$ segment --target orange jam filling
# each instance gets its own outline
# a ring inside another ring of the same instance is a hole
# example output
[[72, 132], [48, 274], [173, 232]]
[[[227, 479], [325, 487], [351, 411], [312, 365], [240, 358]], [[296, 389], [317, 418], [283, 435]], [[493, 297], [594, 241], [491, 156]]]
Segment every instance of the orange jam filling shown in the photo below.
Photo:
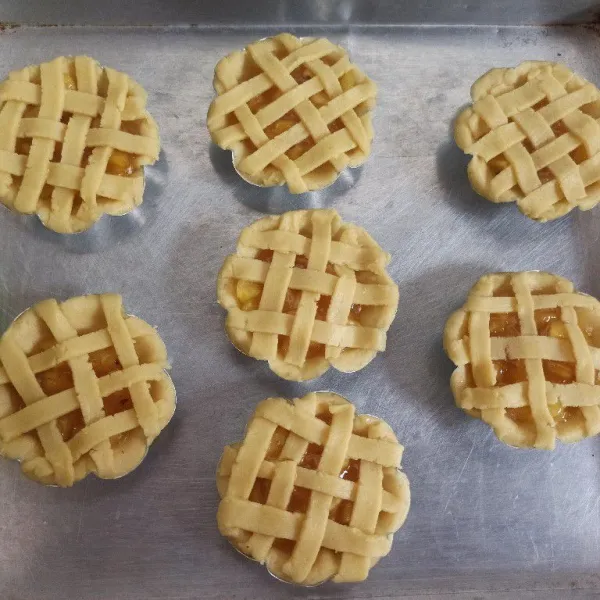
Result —
[[[287, 113], [263, 129], [269, 139], [273, 139], [287, 131], [301, 120], [293, 110]], [[275, 88], [271, 89], [248, 101], [249, 108], [254, 113], [281, 96], [281, 92]], [[310, 136], [286, 150], [286, 154], [291, 160], [295, 160], [314, 147], [315, 143], [311, 136]], [[304, 64], [293, 71], [292, 75], [298, 84], [305, 83], [315, 76]], [[339, 79], [342, 91], [347, 91], [356, 85], [356, 77], [352, 69]], [[311, 101], [318, 109], [329, 102], [328, 94], [323, 90], [310, 97]], [[344, 128], [343, 122], [338, 118], [329, 124], [329, 130], [333, 133]]]
[[510, 163], [501, 155], [488, 161], [488, 165], [494, 174], [498, 174], [510, 166]]
[[[74, 388], [73, 375], [68, 363], [64, 362], [49, 370], [38, 373], [36, 378], [45, 395], [50, 396]], [[121, 365], [113, 348], [108, 348], [89, 353], [89, 360], [96, 376], [100, 378], [121, 369]], [[57, 426], [64, 440], [67, 441], [71, 439], [86, 426], [81, 411], [78, 409], [60, 417], [56, 420]], [[106, 416], [117, 414], [133, 407], [128, 389], [122, 389], [102, 399]]]
[[533, 421], [533, 417], [531, 411], [532, 410], [528, 407], [508, 408], [506, 409], [506, 413], [507, 417], [517, 424], [528, 424]]
[[114, 348], [108, 348], [96, 351], [89, 354], [89, 359], [97, 377], [102, 377], [122, 368], [121, 364]]
[[576, 379], [576, 368], [574, 363], [570, 363], [551, 360], [542, 360], [545, 378], [548, 382], [559, 384], [568, 384], [574, 382]]
[[296, 543], [292, 540], [290, 540], [279, 538], [274, 541], [274, 542], [272, 547], [283, 552], [288, 555], [291, 555], [293, 551]]
[[292, 76], [296, 81], [299, 84], [305, 83], [314, 77], [313, 73], [306, 65], [302, 65], [291, 72]]
[[270, 488], [271, 482], [270, 480], [261, 478], [257, 478], [249, 496], [250, 501], [262, 504], [266, 504]]
[[[502, 386], [522, 382], [527, 380], [527, 374], [524, 360], [498, 360], [492, 362], [496, 368], [497, 381], [496, 379], [496, 386]], [[549, 360], [542, 360], [545, 379], [551, 383], [562, 384], [566, 384], [574, 382], [576, 378], [576, 370], [574, 364], [565, 362]]]
[[544, 184], [549, 182], [555, 180], [555, 177], [550, 168], [546, 167], [544, 167], [538, 171], [538, 176], [540, 180], [541, 183]]
[[353, 502], [349, 500], [340, 500], [330, 513], [330, 518], [340, 524], [345, 526], [349, 525], [352, 516], [353, 508]]
[[548, 102], [547, 98], [544, 97], [544, 98], [535, 104], [531, 107], [534, 111], [538, 111], [542, 108], [548, 105], [549, 102]]
[[506, 279], [500, 286], [494, 290], [493, 295], [495, 297], [514, 297], [514, 292], [510, 280]]
[[578, 164], [580, 164], [588, 159], [588, 154], [583, 145], [579, 146], [570, 153], [571, 158]]
[[29, 155], [31, 150], [31, 146], [32, 140], [28, 138], [18, 138], [17, 141], [15, 151], [18, 154], [25, 155]]
[[280, 456], [288, 436], [288, 431], [278, 425], [271, 439], [270, 445], [266, 455], [265, 459], [270, 461], [278, 459]]
[[[273, 139], [284, 133], [298, 123], [299, 123], [299, 119], [293, 111], [290, 111], [277, 120], [265, 127], [264, 131], [269, 139]], [[314, 143], [312, 138], [310, 135], [300, 142], [290, 147], [285, 153], [291, 160], [295, 160], [313, 147]]]
[[287, 508], [287, 512], [307, 513], [311, 493], [310, 490], [301, 487], [295, 486], [293, 489]]
[[80, 410], [76, 410], [57, 419], [56, 423], [63, 440], [67, 441], [71, 439], [80, 431], [85, 427], [83, 416]]
[[[554, 308], [549, 309], [540, 309], [535, 311], [534, 316], [537, 328], [538, 335], [565, 338], [566, 336], [566, 331], [562, 323], [560, 309]], [[490, 335], [493, 337], [516, 337], [521, 335], [521, 328], [518, 313], [491, 313], [489, 323]]]
[[551, 126], [552, 130], [556, 137], [559, 137], [569, 132], [569, 130], [561, 119], [560, 119]]
[[[565, 423], [574, 417], [579, 411], [579, 409], [570, 407], [564, 407], [559, 403], [549, 404], [548, 407], [550, 413], [556, 423]], [[532, 408], [528, 407], [510, 408], [506, 408], [506, 414], [511, 420], [520, 425], [527, 425], [533, 422]]]
[[127, 177], [131, 176], [135, 173], [137, 165], [135, 156], [119, 150], [113, 150], [107, 164], [106, 172], [109, 174]]
[[306, 451], [302, 459], [299, 464], [299, 466], [309, 469], [316, 470], [318, 467], [322, 454], [322, 447], [317, 444], [309, 443]]
[[68, 73], [64, 73], [63, 75], [64, 85], [66, 89], [71, 90], [76, 90], [76, 82], [72, 76]]
[[239, 307], [244, 311], [249, 311], [258, 310], [263, 288], [262, 284], [245, 280], [238, 280], [236, 284], [236, 296]]
[[[536, 310], [534, 315], [537, 328], [537, 335], [565, 339], [569, 338], [566, 329], [561, 319], [561, 311], [557, 308]], [[527, 381], [527, 373], [524, 360], [497, 360], [493, 361], [496, 371], [496, 386], [504, 386]], [[542, 360], [545, 380], [551, 383], [560, 384], [568, 384], [576, 381], [576, 367], [574, 363], [550, 360]], [[517, 313], [492, 313], [490, 317], [490, 336], [513, 337], [521, 335], [520, 324]], [[547, 405], [549, 410], [555, 422], [565, 422], [575, 417], [580, 413], [580, 409], [573, 407], [564, 407], [559, 403]], [[517, 424], [532, 424], [533, 418], [530, 407], [506, 408], [506, 415]], [[509, 282], [494, 291], [494, 296], [513, 296], [512, 289]], [[475, 387], [472, 367], [469, 363], [465, 368], [466, 386]], [[596, 372], [596, 383], [600, 385], [600, 373]], [[552, 290], [539, 290], [538, 293], [552, 293]]]
[[273, 250], [272, 250], [263, 249], [259, 250], [255, 258], [264, 262], [268, 262], [268, 263], [272, 262], [272, 260], [274, 252]]
[[[28, 138], [18, 138], [16, 143], [15, 152], [20, 155], [28, 156], [30, 154], [32, 145], [32, 139]], [[52, 159], [51, 158], [52, 162], [60, 162], [62, 153], [62, 145], [60, 142], [56, 142], [54, 147]]]
[[353, 459], [349, 459], [348, 463], [345, 465], [340, 474], [340, 478], [348, 481], [357, 482], [359, 478], [360, 470], [360, 461]]
[[[235, 286], [235, 294], [238, 305], [242, 311], [253, 311], [259, 309], [264, 284], [245, 280], [237, 280]], [[302, 295], [300, 290], [287, 289], [282, 310], [284, 314], [296, 315]], [[317, 301], [316, 320], [326, 321], [327, 315], [332, 297], [322, 294]], [[317, 342], [310, 342], [306, 357], [308, 359], [325, 356], [325, 345]], [[280, 335], [278, 341], [278, 354], [285, 357], [289, 349], [289, 336]], [[361, 316], [362, 305], [352, 303], [348, 320], [358, 322]], [[259, 250], [255, 258], [264, 262], [271, 263], [273, 256], [273, 250]], [[295, 257], [294, 267], [300, 269], [308, 269], [308, 258], [302, 254]], [[337, 275], [333, 263], [327, 263], [326, 272], [333, 275]]]
[[[48, 397], [70, 389], [74, 387], [72, 372], [67, 363], [61, 363], [55, 367], [46, 371], [37, 374], [36, 378], [43, 391]], [[63, 440], [67, 441], [84, 428], [85, 424], [80, 410], [76, 410], [57, 418], [56, 423]]]
[[[319, 357], [323, 357], [325, 353], [325, 345], [320, 343], [310, 341], [308, 349], [306, 355], [306, 360], [308, 360]], [[289, 350], [289, 337], [287, 336], [280, 335], [278, 339], [278, 354], [284, 358]]]
[[358, 304], [353, 304], [351, 305], [350, 314], [350, 318], [356, 320], [357, 322], [360, 318], [361, 313], [362, 309], [362, 305]]
[[260, 109], [270, 104], [279, 98], [283, 94], [275, 85], [266, 91], [250, 99], [247, 104], [251, 111], [256, 114]]
[[492, 313], [490, 316], [489, 325], [490, 335], [493, 337], [518, 337], [521, 333], [519, 318], [517, 313]]
[[329, 97], [325, 91], [322, 91], [317, 93], [310, 97], [311, 102], [318, 108], [326, 105], [329, 101]]
[[127, 389], [123, 389], [112, 394], [103, 399], [105, 414], [109, 416], [117, 414], [133, 408], [132, 400]]
[[560, 318], [561, 314], [559, 309], [551, 308], [553, 309], [541, 309], [535, 311], [534, 316], [538, 332], [538, 335], [556, 337], [552, 332], [558, 330], [554, 324], [560, 324]]
[[298, 122], [292, 118], [291, 113], [287, 113], [280, 119], [267, 126], [264, 130], [266, 135], [271, 139], [275, 138], [288, 130]]
[[524, 360], [498, 360], [493, 362], [496, 369], [496, 386], [505, 386], [525, 381], [527, 380], [527, 374]]
[[[311, 493], [309, 489], [294, 485], [286, 510], [290, 512], [305, 514], [309, 508]], [[331, 507], [329, 517], [342, 525], [349, 525], [353, 509], [353, 502], [349, 500], [334, 500]], [[317, 444], [309, 443], [298, 466], [308, 469], [317, 470], [324, 448]], [[250, 501], [263, 504], [267, 504], [271, 481], [266, 479], [257, 478], [249, 497]], [[277, 427], [266, 455], [267, 460], [277, 458], [280, 454], [288, 434], [287, 430]], [[340, 474], [340, 478], [348, 481], [357, 482], [359, 478], [360, 462], [351, 458], [343, 468]], [[278, 540], [274, 543], [274, 547], [290, 552], [293, 550], [294, 542], [287, 540]], [[331, 413], [319, 415], [320, 420], [331, 423]]]
[[322, 421], [328, 425], [332, 424], [333, 417], [332, 413], [328, 410], [326, 411], [316, 415], [318, 419]]

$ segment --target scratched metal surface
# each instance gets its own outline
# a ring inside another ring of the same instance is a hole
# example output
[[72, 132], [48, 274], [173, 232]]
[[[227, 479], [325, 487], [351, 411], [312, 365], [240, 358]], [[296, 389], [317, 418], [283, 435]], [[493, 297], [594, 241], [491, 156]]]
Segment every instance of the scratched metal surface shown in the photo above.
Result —
[[[219, 57], [272, 30], [55, 28], [23, 28], [0, 34], [2, 72], [59, 55], [85, 53], [131, 74], [149, 90], [149, 106], [160, 126], [164, 150], [157, 166], [149, 170], [145, 202], [135, 215], [103, 219], [90, 234], [62, 238], [44, 229], [37, 220], [0, 211], [0, 325], [3, 330], [12, 318], [39, 299], [108, 291], [122, 292], [128, 310], [157, 325], [169, 348], [179, 403], [175, 418], [135, 473], [112, 483], [90, 477], [70, 490], [45, 488], [24, 479], [15, 463], [0, 460], [0, 599], [9, 600], [70, 598], [85, 600], [181, 600], [227, 598], [409, 598], [530, 599], [597, 598], [600, 584], [599, 443], [597, 439], [547, 452], [513, 450], [499, 443], [485, 425], [455, 409], [448, 385], [451, 367], [440, 346], [445, 317], [462, 303], [468, 289], [484, 271], [542, 269], [566, 275], [587, 293], [600, 295], [596, 255], [600, 249], [600, 208], [543, 225], [530, 222], [512, 206], [495, 206], [475, 196], [467, 183], [464, 158], [448, 134], [456, 110], [467, 101], [470, 83], [488, 68], [533, 59], [562, 60], [593, 81], [600, 82], [597, 31], [584, 27], [525, 28], [413, 27], [382, 29], [352, 27], [300, 32], [326, 35], [349, 48], [353, 58], [380, 85], [373, 155], [366, 165], [323, 192], [293, 198], [281, 190], [255, 189], [236, 177], [228, 154], [212, 147], [203, 122], [212, 94], [212, 70]], [[222, 445], [238, 439], [256, 402], [270, 395], [293, 396], [327, 388], [351, 398], [360, 411], [379, 415], [391, 424], [406, 447], [404, 465], [415, 499], [405, 527], [397, 533], [391, 554], [380, 562], [365, 584], [304, 590], [276, 582], [260, 567], [238, 555], [218, 533], [214, 517], [218, 501], [213, 476]], [[356, 375], [329, 374], [309, 384], [286, 384], [258, 362], [239, 355], [223, 334], [224, 313], [215, 301], [215, 275], [243, 227], [266, 212], [321, 206], [336, 207], [345, 219], [364, 225], [392, 256], [390, 271], [402, 289], [400, 308], [389, 335], [388, 351]]]

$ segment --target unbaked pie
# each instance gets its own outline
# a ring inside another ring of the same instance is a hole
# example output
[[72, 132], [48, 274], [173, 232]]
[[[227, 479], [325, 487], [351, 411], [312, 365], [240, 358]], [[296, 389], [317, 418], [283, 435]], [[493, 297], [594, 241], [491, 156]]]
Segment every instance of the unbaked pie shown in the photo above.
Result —
[[29, 477], [42, 483], [67, 487], [92, 472], [105, 479], [114, 479], [132, 471], [142, 460], [149, 446], [169, 421], [175, 409], [175, 390], [165, 370], [168, 366], [166, 348], [154, 328], [136, 317], [124, 315], [120, 295], [105, 294], [72, 298], [60, 304], [52, 299], [41, 302], [19, 316], [0, 339], [0, 455], [20, 461], [23, 472]]
[[516, 202], [522, 212], [533, 219], [545, 221], [557, 218], [577, 207], [583, 210], [590, 209], [600, 201], [600, 92], [597, 87], [574, 73], [564, 65], [547, 62], [527, 61], [515, 68], [496, 68], [483, 75], [471, 88], [473, 104], [459, 115], [455, 128], [456, 143], [472, 157], [467, 170], [474, 190], [492, 202]]
[[61, 233], [72, 233], [88, 229], [104, 214], [123, 215], [142, 203], [144, 186], [143, 166], [154, 163], [159, 156], [159, 139], [155, 122], [146, 110], [146, 93], [141, 86], [124, 74], [110, 68], [103, 68], [93, 59], [84, 56], [56, 58], [50, 62], [13, 72], [0, 85], [0, 201], [17, 212], [27, 214], [37, 213], [46, 227]]
[[554, 274], [537, 272], [491, 274], [483, 276], [471, 290], [465, 306], [450, 317], [445, 327], [444, 344], [447, 354], [457, 366], [451, 377], [451, 387], [458, 406], [492, 426], [499, 439], [513, 446], [553, 449], [556, 438], [567, 443], [600, 433], [600, 302], [593, 297], [574, 291], [573, 283]]
[[318, 377], [331, 366], [343, 372], [354, 372], [366, 366], [386, 345], [386, 333], [396, 313], [398, 302], [398, 288], [385, 270], [389, 258], [365, 230], [353, 224], [344, 224], [335, 210], [316, 209], [305, 211], [292, 211], [279, 216], [264, 217], [244, 229], [238, 243], [237, 252], [226, 259], [218, 278], [218, 301], [228, 311], [226, 330], [233, 344], [244, 353], [255, 358], [268, 361], [271, 369], [285, 379], [301, 381]]
[[342, 397], [331, 393], [312, 393], [291, 403], [281, 398], [269, 398], [259, 404], [248, 426], [244, 441], [225, 448], [217, 473], [218, 490], [222, 498], [217, 515], [219, 529], [242, 553], [266, 565], [272, 574], [281, 579], [305, 585], [314, 585], [332, 578], [336, 582], [363, 581], [371, 567], [390, 551], [394, 534], [404, 522], [410, 506], [409, 480], [399, 469], [403, 450], [390, 427], [383, 421], [369, 415], [356, 415], [354, 406]]
[[215, 68], [214, 86], [218, 95], [212, 103], [207, 116], [207, 125], [214, 142], [222, 148], [233, 150], [235, 167], [240, 175], [250, 182], [262, 186], [286, 185], [293, 194], [322, 188], [334, 181], [344, 168], [361, 165], [369, 155], [373, 136], [370, 112], [375, 103], [376, 85], [350, 62], [345, 50], [326, 39], [301, 38], [285, 33], [249, 45], [245, 50], [234, 52], [220, 61]]

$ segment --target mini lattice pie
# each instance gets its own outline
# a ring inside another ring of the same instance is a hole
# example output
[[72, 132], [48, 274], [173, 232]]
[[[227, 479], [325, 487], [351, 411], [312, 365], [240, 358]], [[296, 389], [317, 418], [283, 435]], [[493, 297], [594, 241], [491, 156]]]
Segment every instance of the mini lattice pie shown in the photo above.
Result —
[[143, 459], [149, 446], [169, 421], [175, 409], [175, 390], [164, 369], [168, 367], [166, 349], [154, 328], [138, 318], [124, 315], [120, 295], [107, 294], [72, 298], [60, 304], [51, 299], [41, 302], [18, 317], [0, 339], [0, 455], [20, 461], [24, 474], [42, 483], [69, 486], [92, 472], [105, 479], [114, 479], [132, 471]]
[[342, 397], [331, 393], [312, 393], [291, 403], [281, 398], [270, 398], [261, 402], [248, 426], [244, 442], [225, 448], [217, 473], [218, 490], [222, 498], [217, 515], [219, 530], [244, 554], [267, 565], [270, 572], [281, 579], [307, 585], [314, 585], [332, 578], [336, 582], [363, 581], [371, 567], [390, 551], [394, 534], [404, 522], [410, 506], [409, 480], [399, 469], [403, 448], [388, 425], [375, 417], [355, 414], [355, 407]]
[[467, 153], [473, 156], [467, 169], [474, 190], [492, 202], [516, 202], [522, 212], [533, 219], [545, 221], [560, 217], [576, 207], [586, 211], [600, 202], [600, 92], [597, 87], [575, 74], [563, 65], [546, 62], [528, 61], [513, 69], [503, 68], [493, 69], [481, 77], [471, 88], [473, 105], [462, 112], [458, 118], [455, 129], [456, 143]]
[[261, 360], [268, 360], [271, 369], [285, 379], [301, 381], [318, 377], [331, 366], [343, 372], [353, 372], [366, 366], [386, 345], [386, 333], [396, 313], [398, 302], [398, 287], [384, 270], [390, 258], [364, 230], [352, 224], [344, 224], [335, 210], [290, 211], [282, 215], [262, 218], [243, 230], [238, 243], [237, 253], [226, 258], [218, 279], [218, 301], [228, 312], [226, 330], [233, 344], [245, 354]]
[[376, 87], [349, 59], [345, 50], [326, 39], [298, 38], [286, 33], [251, 44], [243, 51], [235, 52], [220, 61], [215, 68], [214, 86], [218, 96], [212, 103], [208, 112], [207, 123], [213, 141], [222, 148], [233, 150], [234, 163], [240, 175], [250, 182], [262, 186], [286, 185], [293, 194], [322, 188], [335, 180], [344, 168], [361, 165], [369, 155], [373, 136], [370, 112], [375, 103]]
[[142, 202], [144, 186], [143, 165], [155, 163], [159, 154], [159, 140], [156, 124], [146, 110], [146, 92], [126, 75], [110, 68], [102, 68], [91, 57], [60, 57], [50, 62], [13, 72], [0, 86], [0, 202], [19, 213], [30, 214], [37, 213], [46, 227], [61, 233], [72, 233], [88, 229], [104, 214], [121, 215], [132, 210]]
[[450, 317], [445, 328], [444, 345], [447, 353], [457, 367], [451, 378], [451, 386], [458, 406], [491, 425], [499, 439], [513, 446], [552, 449], [557, 438], [564, 442], [571, 442], [600, 433], [600, 302], [592, 297], [575, 291], [571, 282], [553, 274], [536, 272], [485, 274], [473, 288], [464, 307]]

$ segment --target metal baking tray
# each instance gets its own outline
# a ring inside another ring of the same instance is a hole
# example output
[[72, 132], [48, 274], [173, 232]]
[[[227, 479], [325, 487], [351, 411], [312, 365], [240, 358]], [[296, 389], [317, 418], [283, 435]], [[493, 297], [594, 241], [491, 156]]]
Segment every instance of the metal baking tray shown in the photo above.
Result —
[[[1, 73], [63, 54], [88, 54], [135, 77], [149, 92], [149, 108], [159, 124], [163, 148], [159, 163], [148, 170], [144, 205], [127, 217], [106, 217], [89, 233], [63, 237], [44, 229], [37, 219], [0, 210], [0, 327], [40, 299], [109, 291], [122, 292], [127, 310], [157, 326], [170, 351], [179, 402], [175, 418], [154, 444], [142, 466], [122, 480], [109, 482], [90, 477], [70, 490], [42, 487], [23, 478], [16, 463], [0, 460], [0, 599], [163, 600], [294, 598], [545, 599], [600, 597], [600, 440], [592, 439], [551, 452], [515, 450], [498, 442], [486, 425], [456, 409], [448, 386], [452, 365], [442, 352], [441, 337], [446, 317], [462, 303], [470, 286], [486, 271], [541, 269], [571, 278], [582, 291], [600, 296], [600, 208], [545, 224], [532, 223], [512, 205], [492, 205], [471, 192], [465, 170], [467, 161], [449, 133], [456, 113], [469, 99], [470, 83], [492, 66], [513, 66], [526, 59], [560, 60], [593, 82], [600, 83], [599, 34], [592, 24], [595, 3], [582, 0], [496, 3], [433, 0], [428, 2], [259, 2], [253, 4], [225, 2], [108, 2], [104, 13], [90, 0], [77, 3], [0, 1], [0, 19], [10, 26], [0, 32]], [[366, 583], [348, 586], [329, 584], [308, 590], [276, 582], [263, 568], [237, 554], [217, 532], [215, 470], [223, 445], [239, 439], [256, 403], [272, 394], [293, 397], [324, 388], [345, 395], [362, 411], [387, 419], [405, 446], [404, 468], [411, 482], [413, 504], [405, 526], [396, 534], [392, 552], [373, 569]], [[389, 334], [388, 350], [354, 376], [334, 372], [307, 384], [286, 383], [262, 363], [239, 354], [224, 335], [224, 312], [215, 301], [215, 278], [225, 256], [233, 251], [240, 230], [263, 214], [303, 207], [335, 207], [344, 219], [364, 226], [392, 256], [390, 272], [401, 288], [400, 310]], [[324, 35], [348, 48], [354, 61], [379, 84], [373, 153], [363, 168], [348, 172], [326, 191], [298, 196], [248, 185], [233, 170], [230, 154], [212, 146], [205, 125], [216, 61], [253, 40], [284, 30], [303, 35]]]

